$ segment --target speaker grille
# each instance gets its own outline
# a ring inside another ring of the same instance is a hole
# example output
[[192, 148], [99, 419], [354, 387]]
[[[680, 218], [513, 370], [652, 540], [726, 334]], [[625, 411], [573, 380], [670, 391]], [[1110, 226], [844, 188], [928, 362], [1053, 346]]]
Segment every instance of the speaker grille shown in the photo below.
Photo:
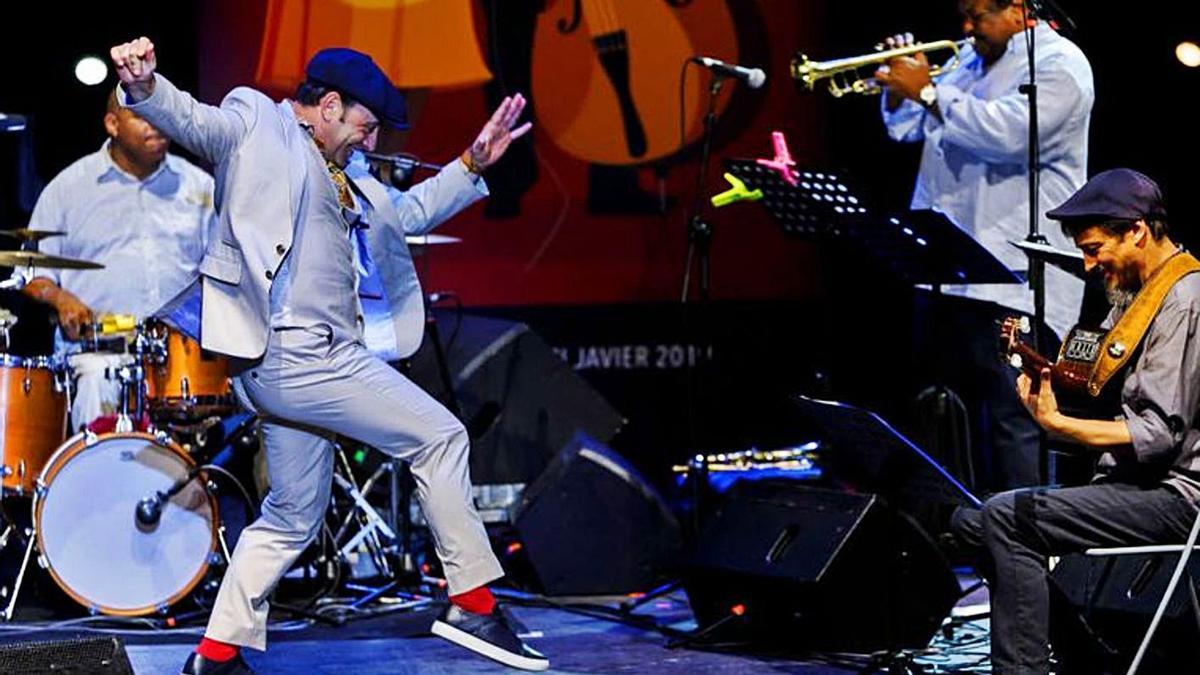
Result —
[[133, 675], [133, 670], [121, 642], [116, 638], [90, 638], [55, 641], [17, 643], [0, 647], [0, 674], [7, 675], [42, 673], [100, 673], [118, 675]]

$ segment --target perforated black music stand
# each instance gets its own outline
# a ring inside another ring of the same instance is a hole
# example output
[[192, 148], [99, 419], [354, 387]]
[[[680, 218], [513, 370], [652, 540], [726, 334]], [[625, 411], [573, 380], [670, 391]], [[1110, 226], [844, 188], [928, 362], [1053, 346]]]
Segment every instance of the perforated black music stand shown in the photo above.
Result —
[[777, 170], [759, 164], [753, 159], [725, 159], [726, 170], [742, 180], [749, 190], [761, 189], [763, 193], [762, 203], [785, 232], [791, 235], [809, 237], [840, 236], [867, 222], [870, 215], [867, 205], [851, 182], [835, 172], [815, 171], [798, 171], [796, 187], [786, 182]]
[[935, 287], [948, 284], [1020, 283], [1024, 280], [1006, 267], [971, 236], [939, 213], [932, 211], [912, 211], [902, 215], [882, 216], [872, 209], [848, 175], [824, 171], [799, 171], [796, 186], [789, 185], [776, 170], [745, 159], [726, 160], [727, 170], [743, 181], [749, 190], [762, 189], [764, 206], [784, 231], [790, 235], [844, 241], [887, 267], [911, 284], [927, 284]]

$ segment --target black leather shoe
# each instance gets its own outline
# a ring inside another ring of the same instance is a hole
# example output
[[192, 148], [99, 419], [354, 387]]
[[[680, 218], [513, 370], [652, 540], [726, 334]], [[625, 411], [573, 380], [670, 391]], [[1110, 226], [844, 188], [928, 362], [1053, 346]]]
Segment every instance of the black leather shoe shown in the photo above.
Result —
[[193, 652], [185, 663], [181, 672], [182, 675], [254, 675], [254, 671], [249, 667], [240, 654], [227, 661], [217, 662], [209, 660], [197, 653]]
[[550, 668], [548, 658], [525, 644], [515, 633], [498, 607], [490, 614], [484, 615], [467, 612], [451, 604], [435, 621], [431, 629], [433, 634], [508, 666], [525, 670], [540, 671]]

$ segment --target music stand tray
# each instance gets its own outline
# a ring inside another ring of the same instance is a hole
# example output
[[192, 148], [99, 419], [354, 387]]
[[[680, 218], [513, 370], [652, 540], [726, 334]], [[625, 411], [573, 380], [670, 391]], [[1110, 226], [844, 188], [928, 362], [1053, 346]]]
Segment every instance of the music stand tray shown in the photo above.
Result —
[[804, 417], [816, 427], [823, 441], [832, 448], [827, 455], [835, 475], [849, 482], [860, 490], [877, 493], [896, 501], [929, 503], [981, 507], [982, 502], [938, 463], [881, 417], [873, 412], [840, 402], [818, 400], [800, 395], [793, 399]]

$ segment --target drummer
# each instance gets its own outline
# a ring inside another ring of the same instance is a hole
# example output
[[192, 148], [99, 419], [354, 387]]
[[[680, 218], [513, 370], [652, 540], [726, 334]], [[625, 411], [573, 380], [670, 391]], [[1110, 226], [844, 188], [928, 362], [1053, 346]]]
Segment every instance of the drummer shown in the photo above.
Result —
[[44, 188], [32, 213], [29, 229], [65, 232], [64, 236], [45, 239], [39, 248], [43, 253], [93, 261], [106, 266], [99, 270], [55, 270], [38, 268], [23, 293], [52, 305], [57, 314], [60, 331], [56, 340], [56, 355], [67, 356], [78, 377], [71, 415], [72, 430], [76, 432], [100, 416], [114, 412], [119, 395], [118, 382], [105, 377], [105, 369], [130, 362], [125, 354], [81, 353], [80, 338], [102, 314], [131, 315], [140, 319], [150, 316], [194, 280], [215, 218], [213, 207], [214, 182], [210, 175], [180, 157], [168, 153], [169, 139], [142, 118], [119, 105], [111, 93], [102, 122], [108, 137], [100, 149], [70, 164]]

